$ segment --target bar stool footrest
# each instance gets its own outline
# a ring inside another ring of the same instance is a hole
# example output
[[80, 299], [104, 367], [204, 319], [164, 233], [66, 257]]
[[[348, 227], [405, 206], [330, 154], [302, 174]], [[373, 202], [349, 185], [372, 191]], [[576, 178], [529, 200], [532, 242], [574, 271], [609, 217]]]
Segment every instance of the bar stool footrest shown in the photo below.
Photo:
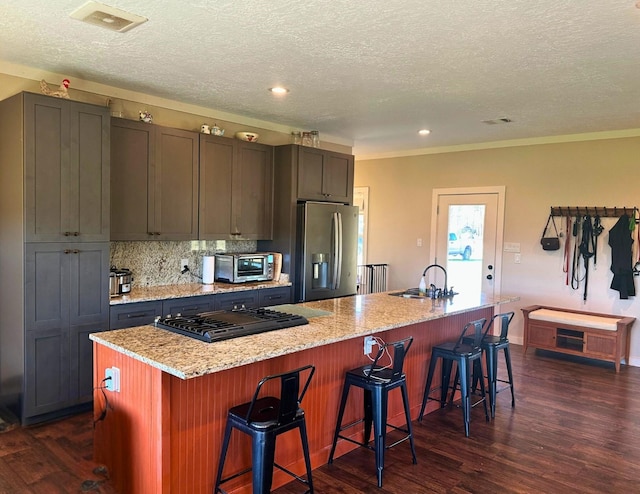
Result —
[[365, 443], [360, 441], [355, 440], [349, 437], [341, 435], [338, 435], [338, 439], [342, 439], [365, 448], [375, 451], [375, 447], [370, 444], [373, 441], [369, 441], [369, 443]]
[[[274, 462], [274, 467], [275, 467], [288, 474], [288, 475], [292, 477], [299, 482], [305, 485], [309, 485], [309, 481], [306, 479], [298, 475], [284, 467]], [[308, 492], [310, 491], [305, 491]]]
[[[252, 467], [248, 467], [248, 468], [222, 479], [221, 478], [220, 484], [222, 484], [246, 474], [252, 471]], [[225, 494], [226, 494], [226, 491], [223, 491], [224, 493]], [[222, 490], [221, 488], [220, 488], [221, 492]]]

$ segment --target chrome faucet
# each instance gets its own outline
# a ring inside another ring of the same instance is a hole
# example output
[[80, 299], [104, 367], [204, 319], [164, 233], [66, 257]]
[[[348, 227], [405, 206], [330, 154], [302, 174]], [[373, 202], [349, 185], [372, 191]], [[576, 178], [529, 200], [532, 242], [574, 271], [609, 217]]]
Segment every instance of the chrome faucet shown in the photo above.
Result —
[[[438, 264], [433, 264], [426, 267], [422, 274], [423, 279], [427, 272], [432, 268], [438, 268], [442, 270], [444, 274], [444, 286], [441, 292], [441, 296], [446, 296], [450, 295], [447, 289], [447, 273], [446, 269], [442, 266]], [[432, 298], [435, 298], [435, 285], [431, 284]]]

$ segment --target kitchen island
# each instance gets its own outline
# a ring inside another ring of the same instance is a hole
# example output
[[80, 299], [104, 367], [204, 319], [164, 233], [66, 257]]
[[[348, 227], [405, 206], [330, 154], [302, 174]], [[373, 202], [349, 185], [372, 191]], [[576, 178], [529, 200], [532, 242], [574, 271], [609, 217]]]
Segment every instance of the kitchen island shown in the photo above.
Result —
[[[405, 361], [405, 365], [412, 416], [417, 418], [432, 346], [457, 337], [463, 325], [470, 320], [492, 316], [496, 305], [518, 300], [514, 298], [468, 297], [459, 296], [444, 300], [398, 298], [380, 293], [298, 304], [297, 309], [308, 313], [309, 324], [210, 344], [150, 326], [145, 326], [92, 334], [94, 345], [94, 385], [100, 387], [106, 369], [116, 367], [120, 374], [119, 392], [105, 391], [109, 406], [98, 392], [95, 396], [95, 417], [106, 411], [105, 419], [96, 423], [94, 438], [95, 460], [106, 465], [116, 488], [123, 493], [212, 493], [227, 409], [249, 400], [257, 383], [262, 377], [309, 364], [316, 365], [316, 372], [304, 402], [313, 467], [327, 463], [333, 435], [344, 374], [347, 370], [369, 362], [363, 351], [363, 336], [374, 335], [388, 342], [412, 335], [414, 343]], [[298, 438], [288, 434], [278, 440], [276, 462], [295, 471], [305, 471]], [[250, 464], [251, 450], [247, 439], [234, 434], [225, 472], [239, 471]], [[403, 422], [402, 400], [392, 400], [389, 406], [389, 423]], [[353, 398], [345, 411], [345, 421], [359, 417], [362, 404]], [[228, 489], [234, 492], [249, 492], [250, 476], [242, 476]], [[277, 470], [274, 475], [274, 488], [291, 479]], [[337, 457], [356, 447], [343, 441], [338, 444]]]

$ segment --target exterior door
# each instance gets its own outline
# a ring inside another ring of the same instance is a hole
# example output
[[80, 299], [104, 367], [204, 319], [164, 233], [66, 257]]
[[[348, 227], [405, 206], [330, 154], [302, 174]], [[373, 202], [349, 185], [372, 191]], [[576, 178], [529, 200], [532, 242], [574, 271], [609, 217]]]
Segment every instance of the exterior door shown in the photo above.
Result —
[[434, 262], [446, 267], [448, 277], [447, 285], [463, 296], [481, 293], [492, 296], [500, 293], [502, 255], [501, 248], [503, 236], [504, 208], [504, 187], [484, 187], [464, 189], [435, 189], [433, 195], [433, 209], [435, 217], [431, 220], [435, 231], [432, 235], [431, 252], [435, 253]]

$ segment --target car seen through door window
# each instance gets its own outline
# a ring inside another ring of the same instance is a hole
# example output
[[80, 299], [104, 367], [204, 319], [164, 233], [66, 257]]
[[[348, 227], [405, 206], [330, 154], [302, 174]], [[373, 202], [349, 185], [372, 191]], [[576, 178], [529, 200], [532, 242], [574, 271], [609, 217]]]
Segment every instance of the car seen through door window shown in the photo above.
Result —
[[468, 230], [463, 230], [457, 233], [453, 232], [449, 232], [448, 253], [448, 258], [462, 257], [463, 260], [469, 260], [473, 255], [477, 242], [473, 231], [466, 229]]

